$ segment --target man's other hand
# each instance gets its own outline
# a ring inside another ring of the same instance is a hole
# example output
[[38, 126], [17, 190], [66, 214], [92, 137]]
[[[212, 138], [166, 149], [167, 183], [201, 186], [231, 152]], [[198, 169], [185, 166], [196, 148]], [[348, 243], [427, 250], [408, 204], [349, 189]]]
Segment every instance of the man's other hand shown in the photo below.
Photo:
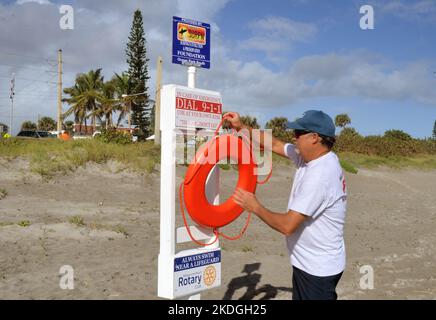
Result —
[[223, 119], [227, 120], [230, 124], [232, 128], [238, 131], [244, 127], [244, 125], [241, 121], [239, 113], [235, 112], [228, 112], [223, 115]]

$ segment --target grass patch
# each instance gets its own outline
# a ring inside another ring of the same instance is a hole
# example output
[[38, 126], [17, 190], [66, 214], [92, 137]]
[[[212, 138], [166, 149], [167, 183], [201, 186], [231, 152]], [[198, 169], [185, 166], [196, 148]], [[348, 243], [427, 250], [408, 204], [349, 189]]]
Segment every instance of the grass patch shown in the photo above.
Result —
[[155, 165], [160, 162], [160, 148], [154, 145], [153, 141], [135, 143], [131, 144], [123, 145], [111, 143], [106, 143], [96, 139], [90, 139], [63, 141], [57, 139], [37, 140], [12, 139], [0, 139], [0, 154], [5, 158], [12, 160], [18, 157], [22, 157], [30, 160], [31, 171], [40, 175], [44, 178], [49, 179], [59, 173], [64, 174], [73, 171], [79, 167], [84, 166], [87, 162], [104, 163], [110, 160], [117, 161], [138, 172], [145, 173], [150, 173], [154, 171]]
[[118, 225], [114, 226], [107, 225], [96, 223], [92, 223], [88, 225], [89, 227], [90, 228], [96, 230], [107, 230], [122, 234], [126, 237], [130, 236], [130, 235], [122, 225]]
[[9, 225], [13, 225], [16, 223], [10, 222], [0, 222], [0, 227], [11, 226]]
[[126, 237], [130, 236], [129, 235], [129, 234], [123, 226], [119, 225], [118, 225], [114, 227], [113, 230], [114, 231], [118, 233], [122, 234]]
[[247, 252], [252, 252], [253, 250], [254, 249], [250, 246], [245, 246], [242, 248], [242, 252], [246, 253]]
[[81, 227], [85, 226], [85, 223], [83, 218], [79, 216], [74, 216], [69, 219], [69, 223], [76, 225], [77, 227]]
[[[37, 140], [12, 139], [0, 139], [0, 153], [2, 157], [11, 161], [19, 157], [29, 159], [31, 171], [48, 180], [58, 174], [64, 174], [75, 171], [78, 167], [85, 166], [87, 162], [104, 163], [111, 160], [121, 163], [124, 167], [139, 173], [152, 173], [160, 162], [160, 147], [154, 145], [153, 141], [124, 144], [105, 143], [97, 139], [90, 139], [63, 141], [57, 139]], [[383, 166], [397, 168], [436, 169], [436, 154], [394, 155], [389, 156], [371, 155], [343, 150], [338, 153], [343, 169], [349, 172], [356, 173], [359, 168], [372, 168]], [[293, 165], [291, 160], [273, 154], [273, 165], [283, 165], [288, 166]], [[233, 164], [219, 164], [222, 170], [234, 169], [238, 166]], [[0, 188], [0, 200], [8, 194], [6, 190]]]
[[373, 169], [379, 167], [387, 167], [397, 169], [411, 168], [421, 170], [429, 170], [436, 169], [436, 155], [429, 155], [403, 156], [391, 156], [387, 157], [368, 155], [353, 153], [345, 152], [339, 154], [341, 161], [348, 164], [353, 167], [358, 168], [364, 168]]
[[27, 227], [31, 225], [31, 222], [28, 220], [23, 220], [19, 222], [18, 221], [17, 225], [23, 227]]
[[8, 193], [6, 189], [0, 188], [0, 200], [4, 199], [8, 194]]
[[345, 160], [340, 160], [341, 167], [347, 172], [355, 174], [357, 174], [358, 170], [352, 165], [347, 161]]

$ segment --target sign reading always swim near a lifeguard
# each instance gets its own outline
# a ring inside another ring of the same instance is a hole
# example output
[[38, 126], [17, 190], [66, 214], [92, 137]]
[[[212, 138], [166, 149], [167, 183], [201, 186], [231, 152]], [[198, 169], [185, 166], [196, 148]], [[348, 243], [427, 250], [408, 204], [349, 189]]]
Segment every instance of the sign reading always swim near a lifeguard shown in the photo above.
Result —
[[215, 249], [198, 253], [198, 250], [190, 250], [179, 253], [174, 260], [174, 296], [178, 297], [190, 295], [205, 290], [220, 286], [221, 282], [221, 250]]
[[210, 24], [188, 19], [173, 16], [173, 39], [172, 62], [176, 64], [180, 64], [210, 69], [210, 43], [211, 39], [210, 34]]
[[222, 117], [222, 102], [220, 94], [214, 92], [183, 87], [176, 87], [175, 92], [176, 122], [176, 127], [185, 128], [216, 129], [220, 122]]

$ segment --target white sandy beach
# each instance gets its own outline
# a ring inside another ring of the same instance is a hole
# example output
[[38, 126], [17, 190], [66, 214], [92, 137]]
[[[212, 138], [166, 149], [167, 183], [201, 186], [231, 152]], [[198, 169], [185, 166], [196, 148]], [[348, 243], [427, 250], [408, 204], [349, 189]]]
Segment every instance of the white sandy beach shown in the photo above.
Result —
[[[157, 260], [159, 248], [159, 172], [148, 175], [133, 174], [114, 162], [104, 165], [91, 164], [66, 176], [58, 176], [48, 182], [31, 173], [25, 160], [10, 162], [0, 159], [0, 189], [6, 189], [8, 194], [0, 203], [0, 299], [157, 299]], [[346, 174], [349, 195], [345, 237], [347, 252], [347, 267], [338, 287], [339, 299], [432, 299], [436, 297], [436, 232], [436, 171], [394, 170], [390, 169], [361, 170], [356, 175]], [[291, 274], [284, 237], [263, 224], [258, 218], [253, 217], [246, 234], [238, 241], [222, 240], [222, 286], [202, 293], [201, 299], [291, 299]], [[274, 167], [273, 175], [269, 183], [258, 188], [257, 194], [262, 203], [273, 211], [285, 212], [294, 170], [282, 165]], [[75, 273], [75, 289], [61, 290], [59, 284], [59, 268], [64, 265], [72, 265]], [[360, 267], [370, 265], [374, 271], [374, 290], [362, 290], [359, 284], [362, 276]], [[223, 172], [222, 180], [223, 197], [227, 197], [235, 185], [235, 174]], [[230, 234], [236, 234], [246, 221], [244, 213], [235, 223], [223, 230]], [[83, 217], [85, 226], [77, 226], [68, 222], [73, 215]], [[31, 226], [23, 227], [15, 224], [28, 219]], [[178, 168], [178, 182], [182, 179], [185, 168]], [[177, 222], [181, 225], [180, 215]]]

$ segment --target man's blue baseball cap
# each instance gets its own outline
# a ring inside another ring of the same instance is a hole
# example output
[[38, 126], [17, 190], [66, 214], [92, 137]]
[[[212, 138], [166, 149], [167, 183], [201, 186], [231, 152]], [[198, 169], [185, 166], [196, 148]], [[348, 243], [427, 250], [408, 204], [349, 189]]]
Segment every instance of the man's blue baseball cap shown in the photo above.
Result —
[[301, 130], [318, 133], [325, 136], [331, 137], [335, 137], [335, 126], [333, 121], [331, 117], [325, 113], [321, 111], [314, 110], [310, 110], [305, 112], [301, 118], [299, 118], [293, 122], [288, 122], [287, 125], [288, 129]]

